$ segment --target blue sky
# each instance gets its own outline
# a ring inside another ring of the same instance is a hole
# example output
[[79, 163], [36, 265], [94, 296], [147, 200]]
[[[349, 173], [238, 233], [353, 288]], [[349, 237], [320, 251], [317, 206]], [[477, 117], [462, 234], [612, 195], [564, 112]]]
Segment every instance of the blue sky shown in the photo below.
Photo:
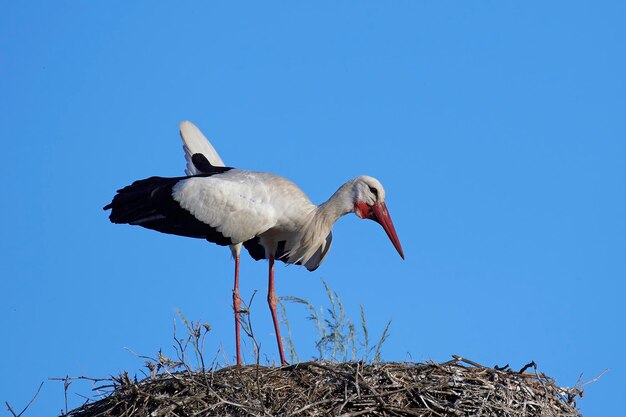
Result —
[[[270, 171], [291, 179], [320, 204], [345, 181], [360, 174], [375, 176], [384, 184], [390, 209], [407, 258], [403, 263], [379, 225], [349, 216], [337, 222], [331, 254], [317, 271], [278, 266], [277, 294], [304, 297], [317, 306], [327, 305], [321, 277], [338, 293], [355, 322], [363, 304], [371, 332], [379, 335], [388, 320], [394, 320], [382, 354], [386, 360], [447, 360], [453, 353], [490, 365], [507, 363], [518, 369], [531, 360], [565, 387], [611, 369], [587, 390], [579, 406], [585, 415], [610, 415], [626, 375], [623, 362], [626, 231], [626, 55], [624, 50], [626, 7], [623, 2], [262, 2], [114, 2], [3, 2], [0, 6], [0, 116], [2, 199], [0, 222], [0, 326], [2, 330], [0, 398], [21, 409], [42, 381], [46, 381], [29, 415], [52, 415], [64, 406], [62, 384], [46, 379], [68, 375], [106, 376], [143, 365], [125, 347], [146, 355], [171, 349], [175, 309], [212, 325], [206, 354], [235, 356], [231, 309], [232, 264], [228, 250], [197, 240], [165, 235], [135, 227], [111, 225], [102, 209], [120, 186], [152, 175], [179, 176], [185, 165], [177, 130], [180, 120], [193, 120], [212, 141], [226, 163], [239, 168]], [[245, 299], [258, 289], [251, 318], [264, 355], [277, 358], [266, 301], [266, 264], [245, 256], [242, 265], [242, 292]], [[315, 354], [315, 331], [302, 308], [289, 306], [297, 351], [304, 360]], [[69, 398], [71, 407], [80, 404], [90, 387], [77, 385]]]

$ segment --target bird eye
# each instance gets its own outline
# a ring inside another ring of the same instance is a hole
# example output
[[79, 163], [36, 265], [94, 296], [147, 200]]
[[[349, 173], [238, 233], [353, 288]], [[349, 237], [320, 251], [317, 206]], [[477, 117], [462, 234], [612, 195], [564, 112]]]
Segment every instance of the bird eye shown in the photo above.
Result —
[[377, 189], [370, 186], [369, 189], [372, 194], [377, 198], [378, 198], [378, 191]]

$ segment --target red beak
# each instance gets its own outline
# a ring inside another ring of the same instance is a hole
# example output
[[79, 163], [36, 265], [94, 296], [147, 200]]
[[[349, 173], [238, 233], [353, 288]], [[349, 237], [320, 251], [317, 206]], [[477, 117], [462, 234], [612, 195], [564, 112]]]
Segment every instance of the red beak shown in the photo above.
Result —
[[404, 253], [389, 213], [385, 203], [383, 202], [378, 202], [372, 206], [373, 214], [371, 219], [379, 223], [383, 228], [396, 249], [401, 257], [405, 259]]

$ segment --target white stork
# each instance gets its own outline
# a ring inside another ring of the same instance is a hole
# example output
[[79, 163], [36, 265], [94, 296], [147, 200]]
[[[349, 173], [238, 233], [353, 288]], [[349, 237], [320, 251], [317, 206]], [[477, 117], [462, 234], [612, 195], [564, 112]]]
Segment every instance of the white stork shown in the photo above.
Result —
[[286, 364], [281, 340], [274, 287], [274, 261], [279, 260], [288, 264], [304, 265], [309, 271], [315, 270], [327, 255], [332, 239], [331, 229], [336, 221], [345, 214], [354, 213], [360, 218], [374, 220], [381, 225], [399, 254], [404, 259], [402, 248], [385, 203], [385, 192], [380, 182], [370, 176], [360, 176], [345, 183], [324, 203], [317, 206], [294, 184], [285, 178], [269, 173], [248, 171], [225, 167], [218, 154], [198, 129], [189, 122], [183, 122], [180, 127], [188, 162], [186, 176], [173, 178], [153, 177], [137, 181], [119, 190], [105, 210], [112, 209], [109, 217], [112, 223], [137, 225], [164, 233], [204, 239], [222, 246], [230, 245], [235, 261], [235, 280], [233, 294], [233, 306], [235, 314], [237, 363], [241, 364], [239, 337], [239, 320], [240, 300], [238, 291], [239, 269], [239, 256], [242, 243], [254, 260], [269, 259], [268, 303], [271, 311], [281, 363]]

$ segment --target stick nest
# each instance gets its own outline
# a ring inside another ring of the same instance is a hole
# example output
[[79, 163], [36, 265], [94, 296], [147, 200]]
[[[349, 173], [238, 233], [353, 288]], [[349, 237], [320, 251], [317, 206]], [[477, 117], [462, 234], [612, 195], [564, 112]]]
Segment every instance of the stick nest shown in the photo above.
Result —
[[583, 395], [580, 388], [562, 388], [556, 385], [554, 380], [541, 373], [524, 371], [535, 366], [533, 362], [518, 372], [507, 368], [489, 368], [456, 356], [452, 361], [441, 363], [430, 362], [422, 364], [394, 363], [365, 364], [361, 362], [338, 363], [328, 362], [308, 362], [279, 368], [258, 366], [229, 367], [214, 371], [201, 372], [187, 371], [175, 373], [167, 372], [153, 375], [141, 381], [134, 381], [126, 374], [110, 379], [109, 391], [105, 398], [84, 405], [67, 413], [64, 417], [147, 416], [155, 417], [176, 416], [459, 416], [580, 416], [575, 401]]

